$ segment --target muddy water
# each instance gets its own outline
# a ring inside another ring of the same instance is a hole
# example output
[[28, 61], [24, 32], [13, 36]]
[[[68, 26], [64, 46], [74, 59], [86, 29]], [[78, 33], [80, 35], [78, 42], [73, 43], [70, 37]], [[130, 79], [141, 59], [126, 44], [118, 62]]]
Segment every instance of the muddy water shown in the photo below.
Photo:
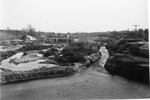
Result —
[[5, 85], [1, 86], [1, 92], [2, 100], [34, 100], [49, 99], [53, 100], [58, 99], [105, 99], [124, 99], [131, 98], [129, 99], [142, 98], [147, 98], [149, 95], [149, 86], [141, 83], [139, 83], [122, 78], [123, 77], [109, 75], [108, 73], [99, 72], [94, 68], [97, 67], [101, 67], [103, 70], [103, 65], [105, 64], [106, 60], [109, 56], [107, 50], [103, 46], [100, 50], [102, 53], [102, 59], [101, 59], [90, 67], [91, 68], [81, 70], [80, 72], [71, 76], [65, 77], [55, 78], [43, 79], [25, 82], [23, 83]]

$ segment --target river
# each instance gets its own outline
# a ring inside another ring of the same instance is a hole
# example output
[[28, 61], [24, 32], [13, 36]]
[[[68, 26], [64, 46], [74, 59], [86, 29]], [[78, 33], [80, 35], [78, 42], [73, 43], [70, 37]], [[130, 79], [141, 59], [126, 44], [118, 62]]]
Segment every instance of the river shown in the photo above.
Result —
[[90, 68], [81, 70], [77, 73], [71, 76], [55, 78], [51, 78], [45, 79], [36, 80], [20, 83], [14, 84], [10, 84], [1, 86], [1, 94], [2, 100], [38, 100], [49, 99], [53, 100], [58, 99], [86, 99], [130, 99], [143, 98], [147, 98], [150, 94], [149, 90], [149, 86], [144, 84], [128, 80], [119, 76], [113, 76], [109, 74], [102, 71], [98, 71], [97, 72], [97, 68], [99, 68], [99, 70], [104, 70], [104, 68], [103, 67], [106, 61], [109, 56], [108, 52], [105, 47], [103, 47], [99, 50], [102, 52], [102, 58], [97, 62], [93, 64]]

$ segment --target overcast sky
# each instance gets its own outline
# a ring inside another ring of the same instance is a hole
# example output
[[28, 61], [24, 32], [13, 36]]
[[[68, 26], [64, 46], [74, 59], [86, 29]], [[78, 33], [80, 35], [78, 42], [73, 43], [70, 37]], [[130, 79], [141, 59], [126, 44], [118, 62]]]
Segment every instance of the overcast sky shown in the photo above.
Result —
[[26, 28], [28, 24], [30, 24], [38, 31], [63, 32], [89, 32], [106, 31], [121, 30], [125, 30], [129, 28], [131, 30], [135, 28], [131, 25], [137, 24], [140, 25], [140, 28], [147, 28], [148, 26], [148, 5], [147, 0], [1, 0], [0, 5], [0, 14], [1, 12], [0, 21], [0, 29], [5, 29], [8, 27], [11, 29], [19, 29]]

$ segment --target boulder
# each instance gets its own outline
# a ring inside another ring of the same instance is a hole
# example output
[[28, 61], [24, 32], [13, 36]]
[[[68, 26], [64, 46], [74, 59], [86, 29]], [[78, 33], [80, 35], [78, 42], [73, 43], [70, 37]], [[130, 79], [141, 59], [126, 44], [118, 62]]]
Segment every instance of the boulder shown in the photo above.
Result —
[[87, 67], [101, 58], [101, 52], [96, 52], [98, 53], [94, 53], [88, 56], [86, 56], [83, 58], [87, 61], [83, 64], [86, 68]]
[[143, 62], [137, 61], [126, 55], [118, 55], [114, 56], [111, 56], [107, 61], [104, 67], [105, 67], [105, 69], [109, 72], [113, 74], [116, 74], [127, 78], [130, 79], [146, 83], [149, 83], [149, 64], [147, 62]]

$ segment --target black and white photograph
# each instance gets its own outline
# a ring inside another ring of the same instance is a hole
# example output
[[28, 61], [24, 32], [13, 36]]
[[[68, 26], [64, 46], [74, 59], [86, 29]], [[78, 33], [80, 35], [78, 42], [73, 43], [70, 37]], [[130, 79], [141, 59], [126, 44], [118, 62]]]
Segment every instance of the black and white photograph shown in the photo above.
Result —
[[147, 0], [0, 0], [0, 100], [90, 100], [113, 99], [150, 99], [149, 60], [149, 6], [150, 2]]

